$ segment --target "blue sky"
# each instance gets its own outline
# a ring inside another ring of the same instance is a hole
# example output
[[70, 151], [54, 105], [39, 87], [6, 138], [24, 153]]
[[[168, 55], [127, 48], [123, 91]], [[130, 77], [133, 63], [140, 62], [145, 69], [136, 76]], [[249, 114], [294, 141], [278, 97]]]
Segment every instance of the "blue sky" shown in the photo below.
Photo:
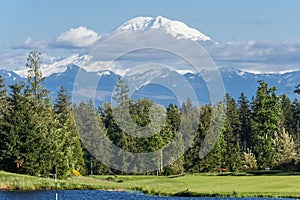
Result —
[[49, 1], [29, 0], [1, 0], [0, 15], [0, 22], [1, 30], [0, 35], [1, 47], [5, 48], [22, 41], [29, 37], [39, 40], [52, 40], [61, 33], [73, 27], [84, 26], [89, 28], [99, 33], [107, 32], [111, 31], [132, 17], [141, 16], [156, 16], [160, 15], [168, 18], [182, 21], [188, 25], [194, 27], [218, 41], [247, 40], [282, 40], [299, 38], [300, 28], [299, 24], [300, 14], [300, 1], [296, 0], [290, 0], [286, 1], [278, 0], [267, 0], [263, 1], [259, 0], [244, 1], [236, 0], [210, 0], [206, 1], [196, 0], [185, 1], [167, 0], [153, 0], [149, 1], [135, 0], [120, 1], [112, 0], [87, 0], [83, 1], [69, 0], [53, 0]]
[[[46, 1], [34, 0], [0, 0], [1, 5], [0, 10], [0, 59], [6, 58], [8, 53], [21, 51], [18, 47], [25, 42], [34, 42], [38, 46], [55, 41], [61, 34], [71, 29], [81, 26], [100, 34], [110, 32], [131, 18], [139, 16], [163, 16], [174, 20], [178, 20], [183, 22], [189, 26], [195, 28], [219, 42], [240, 41], [258, 41], [262, 42], [271, 41], [283, 42], [289, 40], [300, 40], [300, 28], [299, 24], [300, 14], [300, 1], [296, 0], [250, 0], [246, 1], [236, 0], [191, 0], [187, 1], [165, 0], [151, 0], [147, 1], [137, 0], [129, 0], [125, 1], [119, 0], [87, 0], [83, 1], [69, 0], [50, 0]], [[59, 54], [60, 49], [55, 49], [56, 53]], [[7, 60], [6, 64], [10, 64]]]

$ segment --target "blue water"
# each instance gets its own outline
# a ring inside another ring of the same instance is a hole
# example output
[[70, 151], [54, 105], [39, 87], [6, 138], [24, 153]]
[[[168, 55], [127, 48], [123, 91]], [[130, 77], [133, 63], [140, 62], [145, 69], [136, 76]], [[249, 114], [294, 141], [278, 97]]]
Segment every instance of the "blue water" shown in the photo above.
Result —
[[[225, 200], [227, 199], [234, 200], [234, 198], [205, 198], [171, 197], [164, 197], [145, 195], [141, 193], [137, 192], [114, 192], [110, 191], [88, 190], [66, 190], [62, 191], [58, 191], [58, 200], [112, 200], [116, 199], [121, 200], [136, 200], [134, 199], [143, 200], [148, 200], [152, 199], [157, 200], [216, 200]], [[55, 191], [30, 191], [26, 192], [22, 191], [0, 191], [0, 200], [51, 200], [51, 199], [55, 200], [56, 196]], [[263, 200], [264, 198], [243, 198], [239, 198], [239, 200]], [[265, 198], [265, 199], [271, 200], [271, 198]]]

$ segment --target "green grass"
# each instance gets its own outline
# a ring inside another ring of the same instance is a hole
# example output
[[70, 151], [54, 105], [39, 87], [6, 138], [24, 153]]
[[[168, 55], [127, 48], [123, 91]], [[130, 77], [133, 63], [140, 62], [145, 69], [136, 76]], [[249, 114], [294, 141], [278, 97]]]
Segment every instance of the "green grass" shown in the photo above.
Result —
[[[58, 181], [57, 185], [59, 189], [102, 189], [106, 190], [110, 189], [115, 190], [138, 190], [148, 194], [163, 195], [194, 196], [220, 196], [249, 197], [300, 197], [300, 176], [296, 175], [288, 175], [284, 174], [272, 175], [248, 175], [244, 173], [239, 174], [228, 174], [225, 176], [220, 176], [220, 174], [198, 174], [182, 176], [165, 177], [149, 176], [113, 176], [100, 176], [76, 177]], [[17, 189], [22, 190], [47, 189], [55, 189], [54, 179], [34, 177], [9, 173], [0, 171], [0, 188], [13, 190]]]
[[218, 194], [228, 196], [261, 196], [284, 197], [300, 197], [300, 176], [240, 176], [208, 176], [190, 175], [186, 177], [181, 177], [176, 180], [181, 181], [188, 183], [188, 192], [195, 194]]

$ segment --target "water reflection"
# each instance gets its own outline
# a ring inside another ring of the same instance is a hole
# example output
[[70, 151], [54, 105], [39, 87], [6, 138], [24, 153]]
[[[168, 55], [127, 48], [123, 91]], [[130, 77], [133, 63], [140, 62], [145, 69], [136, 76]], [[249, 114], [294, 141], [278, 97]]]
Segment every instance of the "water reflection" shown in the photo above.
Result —
[[[221, 200], [234, 200], [235, 198], [205, 198], [195, 197], [191, 198], [185, 197], [164, 197], [145, 195], [139, 192], [114, 192], [110, 191], [88, 190], [65, 190], [61, 191], [58, 191], [58, 199], [61, 200], [116, 200], [114, 199], [123, 200], [137, 200], [135, 199], [144, 200], [153, 200], [151, 199], [158, 200], [214, 200], [212, 199]], [[0, 200], [51, 200], [51, 199], [55, 200], [55, 191], [0, 191]], [[262, 200], [266, 199], [269, 200], [273, 200], [270, 198], [237, 198], [239, 200]], [[278, 200], [278, 198], [275, 199]]]

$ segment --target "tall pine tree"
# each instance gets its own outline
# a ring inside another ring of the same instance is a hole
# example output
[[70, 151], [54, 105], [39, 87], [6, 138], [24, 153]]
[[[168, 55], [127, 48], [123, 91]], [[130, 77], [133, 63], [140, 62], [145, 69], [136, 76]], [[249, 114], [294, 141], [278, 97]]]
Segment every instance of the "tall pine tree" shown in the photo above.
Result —
[[296, 98], [293, 102], [292, 107], [293, 105], [293, 133], [296, 145], [297, 152], [298, 156], [299, 159], [300, 157], [300, 103]]
[[70, 174], [71, 171], [75, 169], [82, 172], [84, 164], [83, 158], [83, 154], [79, 134], [77, 130], [71, 109], [71, 105], [70, 98], [66, 93], [65, 88], [62, 86], [59, 91], [54, 105], [55, 111], [56, 120], [58, 121], [57, 127], [56, 127], [59, 131], [57, 139], [60, 141], [60, 149], [57, 150], [61, 153], [60, 157], [57, 161], [58, 170], [60, 170], [60, 174], [65, 175]]
[[284, 94], [280, 96], [280, 103], [282, 112], [281, 119], [282, 120], [280, 120], [282, 124], [280, 126], [285, 128], [285, 131], [289, 133], [290, 134], [294, 135], [293, 124], [294, 120], [293, 115], [293, 106], [289, 98]]
[[5, 124], [4, 128], [5, 138], [5, 145], [6, 149], [4, 154], [6, 159], [4, 168], [8, 170], [33, 175], [37, 175], [48, 176], [49, 172], [54, 160], [53, 150], [55, 147], [54, 135], [56, 134], [54, 114], [53, 109], [48, 96], [48, 91], [43, 86], [43, 79], [40, 67], [41, 63], [40, 54], [36, 52], [31, 52], [28, 56], [27, 62], [28, 72], [28, 83], [24, 89], [24, 84], [16, 84], [10, 87], [12, 91], [8, 99], [8, 110], [5, 116]]
[[5, 152], [1, 152], [3, 151], [5, 147], [4, 146], [4, 140], [3, 142], [4, 137], [4, 133], [3, 129], [4, 123], [4, 117], [7, 112], [8, 108], [8, 104], [7, 93], [5, 86], [5, 82], [1, 75], [0, 76], [0, 169], [2, 168], [3, 154]]
[[237, 171], [241, 169], [242, 165], [242, 157], [240, 145], [241, 141], [241, 137], [240, 135], [241, 129], [239, 117], [236, 103], [234, 99], [228, 94], [227, 93], [225, 97], [226, 113], [225, 127], [224, 134], [224, 138], [226, 142], [226, 152], [225, 156], [226, 168], [230, 171]]
[[253, 142], [252, 129], [252, 114], [249, 102], [244, 94], [245, 93], [242, 93], [238, 101], [238, 111], [240, 124], [241, 146], [242, 151], [246, 152], [248, 148], [249, 149], [253, 149], [252, 148], [254, 144]]
[[276, 95], [275, 90], [276, 92], [276, 87], [269, 88], [267, 83], [263, 82], [264, 81], [259, 81], [259, 86], [256, 93], [256, 97], [253, 104], [254, 114], [254, 125], [253, 129], [255, 136], [255, 146], [254, 151], [256, 155], [257, 159], [258, 167], [262, 169], [267, 168], [272, 168], [274, 160], [275, 152], [272, 141], [274, 137], [274, 133], [279, 130], [280, 118], [281, 114], [280, 103], [279, 99]]

